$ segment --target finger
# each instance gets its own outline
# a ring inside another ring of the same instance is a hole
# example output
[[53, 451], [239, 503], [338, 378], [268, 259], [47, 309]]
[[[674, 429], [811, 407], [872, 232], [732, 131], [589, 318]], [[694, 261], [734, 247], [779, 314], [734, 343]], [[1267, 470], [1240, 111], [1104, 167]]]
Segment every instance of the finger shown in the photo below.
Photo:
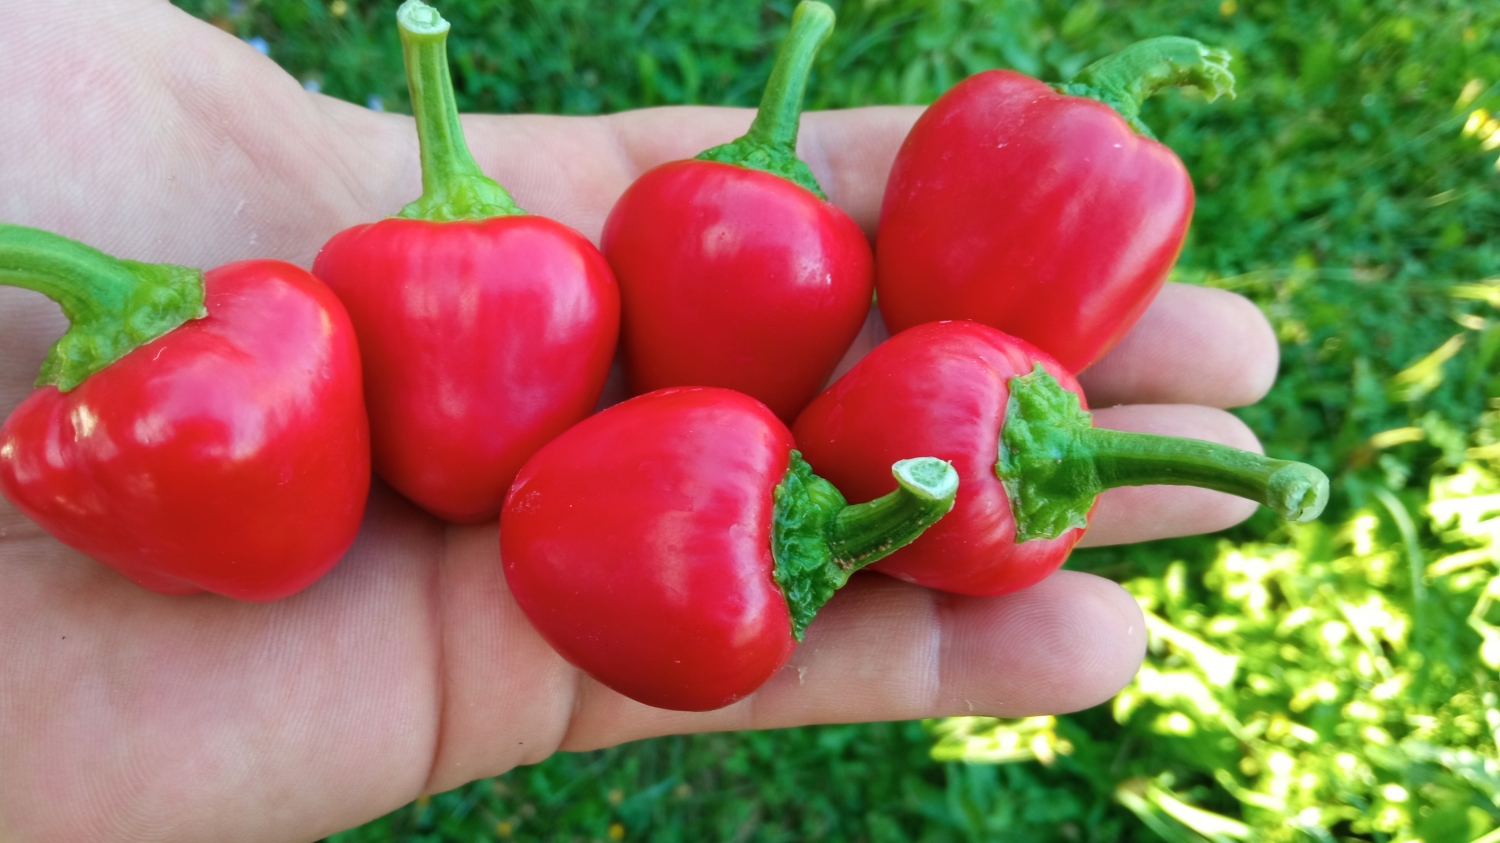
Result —
[[[1235, 293], [1181, 284], [1167, 284], [1143, 318], [1111, 353], [1078, 376], [1092, 407], [1106, 407], [1123, 404], [1197, 404], [1214, 408], [1249, 405], [1262, 398], [1274, 381], [1280, 352], [1270, 325], [1257, 306]], [[830, 384], [891, 335], [873, 306], [861, 331], [837, 367]]]
[[[754, 115], [750, 109], [699, 107], [668, 107], [624, 112], [602, 117], [543, 115], [463, 115], [462, 123], [466, 144], [483, 173], [501, 184], [525, 211], [563, 222], [597, 243], [605, 220], [617, 199], [640, 174], [658, 164], [689, 157], [743, 134]], [[356, 170], [343, 175], [356, 201], [334, 229], [394, 214], [422, 193], [420, 155], [414, 120], [407, 115], [377, 114], [327, 98], [318, 99], [337, 136], [362, 145]], [[371, 135], [383, 143], [372, 147]]]
[[896, 153], [922, 109], [914, 106], [889, 106], [809, 113], [803, 121], [799, 154], [807, 163], [832, 201], [848, 213], [871, 237], [875, 236], [881, 203]]
[[[616, 118], [629, 123], [628, 113], [609, 117], [574, 117], [539, 115], [466, 116], [463, 123], [470, 147], [481, 170], [504, 186], [525, 211], [561, 221], [598, 244], [605, 219], [619, 196], [640, 173], [622, 133], [615, 125]], [[684, 124], [675, 130], [689, 135], [704, 122], [678, 115]], [[639, 118], [658, 125], [664, 134], [672, 130], [669, 118]]]
[[[1157, 485], [1115, 488], [1103, 493], [1079, 547], [1128, 543], [1211, 532], [1227, 528], [1247, 519], [1256, 509], [1256, 503], [1221, 492], [1193, 487]], [[1262, 451], [1257, 437], [1237, 417], [1218, 409], [1189, 405], [1130, 405], [1095, 411], [1095, 422], [1098, 427], [1207, 440], [1258, 453]]]
[[1196, 404], [1221, 408], [1250, 405], [1264, 396], [1274, 381], [1279, 361], [1279, 346], [1268, 320], [1252, 301], [1228, 291], [1170, 282], [1164, 286], [1142, 318], [1110, 353], [1078, 376], [1092, 406], [1100, 407], [1118, 404]]
[[1144, 654], [1144, 624], [1135, 599], [1113, 582], [1073, 572], [1060, 572], [1030, 589], [996, 598], [977, 598], [945, 594], [872, 574], [858, 576], [821, 611], [788, 665], [752, 696], [732, 706], [705, 713], [672, 712], [642, 706], [590, 681], [584, 684], [562, 750], [585, 750], [652, 736], [685, 732], [778, 728], [818, 723], [908, 719], [956, 715], [1020, 716], [1078, 710], [1107, 700], [1134, 676]]
[[875, 574], [859, 575], [822, 610], [788, 665], [750, 698], [720, 711], [699, 713], [671, 712], [638, 704], [596, 683], [565, 663], [535, 631], [512, 598], [494, 554], [498, 543], [494, 528], [453, 528], [440, 582], [445, 630], [442, 738], [427, 790], [436, 791], [542, 759], [555, 750], [581, 750], [669, 733], [970, 714], [1018, 715], [1073, 710], [1105, 700], [1130, 679], [1142, 658], [1144, 640], [1140, 612], [1132, 598], [1112, 582], [1074, 572], [1061, 572], [1032, 589], [999, 598], [971, 598], [944, 594]]
[[[705, 150], [730, 141], [746, 132], [755, 113], [749, 109], [686, 106], [628, 111], [600, 118], [535, 115], [465, 117], [464, 124], [470, 147], [482, 169], [502, 183], [528, 211], [558, 219], [597, 241], [607, 215], [622, 192], [644, 171], [668, 161], [692, 158]], [[806, 160], [829, 197], [873, 236], [886, 179], [897, 149], [921, 109], [913, 107], [876, 107], [807, 114], [799, 139], [799, 155]]]
[[565, 736], [582, 675], [558, 655], [536, 631], [509, 592], [499, 556], [497, 523], [478, 527], [449, 527], [447, 548], [441, 568], [438, 597], [443, 623], [443, 698], [441, 738], [425, 790], [439, 793], [480, 777], [498, 774], [519, 765], [540, 762], [556, 751]]
[[652, 708], [623, 697], [572, 669], [543, 642], [515, 605], [493, 560], [478, 546], [494, 539], [488, 533], [471, 548], [466, 560], [454, 559], [443, 575], [446, 631], [443, 737], [428, 790], [437, 791], [541, 759], [554, 750], [581, 751], [657, 735], [968, 714], [1015, 716], [1075, 710], [1104, 702], [1132, 678], [1143, 656], [1145, 639], [1141, 613], [1133, 598], [1113, 582], [1076, 572], [1061, 571], [1030, 589], [993, 599], [944, 594], [875, 574], [857, 575], [820, 613], [788, 664], [751, 697], [716, 712], [678, 712]]
[[467, 115], [463, 121], [468, 144], [481, 170], [501, 183], [527, 211], [562, 221], [597, 243], [604, 221], [618, 198], [640, 174], [659, 164], [692, 157], [711, 147], [733, 140], [747, 130], [754, 113], [751, 109], [681, 106], [634, 110], [601, 117], [541, 115]]
[[607, 119], [618, 135], [618, 142], [632, 169], [638, 173], [669, 161], [692, 158], [710, 148], [729, 142], [742, 135], [748, 130], [754, 117], [754, 109], [692, 106], [679, 106], [634, 110], [611, 115]]

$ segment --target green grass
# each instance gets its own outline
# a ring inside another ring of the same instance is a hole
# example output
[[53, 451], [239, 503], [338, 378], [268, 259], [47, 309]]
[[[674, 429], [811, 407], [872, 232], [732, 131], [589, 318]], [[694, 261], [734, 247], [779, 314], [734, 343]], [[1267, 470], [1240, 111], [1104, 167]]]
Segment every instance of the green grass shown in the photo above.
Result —
[[[1500, 288], [1477, 283], [1500, 274], [1495, 128], [1486, 112], [1500, 110], [1500, 5], [1438, 0], [1163, 0], [854, 0], [836, 4], [840, 28], [822, 54], [809, 90], [812, 108], [928, 102], [967, 73], [1002, 65], [1054, 80], [1138, 38], [1185, 34], [1232, 51], [1239, 98], [1213, 103], [1172, 91], [1151, 100], [1142, 117], [1187, 163], [1200, 199], [1177, 279], [1237, 290], [1264, 307], [1284, 344], [1281, 377], [1267, 400], [1239, 412], [1275, 455], [1311, 460], [1334, 477], [1334, 499], [1322, 526], [1287, 529], [1263, 514], [1227, 534], [1080, 552], [1069, 565], [1127, 581], [1160, 621], [1144, 676], [1115, 705], [1024, 727], [1072, 753], [1003, 767], [931, 760], [935, 736], [920, 724], [880, 724], [660, 739], [552, 760], [421, 801], [333, 841], [609, 840], [612, 828], [629, 840], [1398, 841], [1467, 843], [1500, 823], [1500, 780], [1493, 774], [1500, 640], [1485, 592], [1500, 566], [1500, 550], [1487, 555], [1485, 513], [1446, 521], [1443, 507], [1479, 506], [1494, 487], [1500, 435]], [[754, 104], [791, 2], [454, 0], [439, 6], [455, 27], [450, 48], [463, 109], [592, 113], [667, 103]], [[406, 99], [390, 1], [331, 4], [301, 0], [182, 0], [181, 5], [243, 36], [265, 38], [273, 58], [326, 93], [404, 111]], [[957, 721], [936, 725], [946, 757], [973, 757], [983, 737], [1017, 733], [1015, 724]], [[1372, 596], [1396, 618], [1364, 639], [1329, 639], [1356, 629], [1348, 614]], [[1241, 657], [1231, 681], [1205, 667], [1216, 654]], [[1393, 697], [1376, 695], [1384, 671], [1407, 682]], [[1222, 711], [1255, 733], [1224, 731]], [[1326, 700], [1316, 694], [1325, 678], [1342, 690]], [[1198, 696], [1163, 690], [1166, 675]], [[1265, 594], [1262, 610], [1244, 595]]]

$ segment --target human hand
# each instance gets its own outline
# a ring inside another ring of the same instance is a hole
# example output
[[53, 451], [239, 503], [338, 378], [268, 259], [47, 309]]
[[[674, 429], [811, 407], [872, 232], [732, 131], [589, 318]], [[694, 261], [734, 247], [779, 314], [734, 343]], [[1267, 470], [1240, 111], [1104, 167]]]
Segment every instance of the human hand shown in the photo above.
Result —
[[[679, 732], [963, 714], [1012, 716], [1077, 709], [1105, 700], [1134, 674], [1144, 650], [1144, 625], [1133, 599], [1109, 581], [1064, 570], [1034, 588], [992, 600], [944, 595], [875, 575], [861, 575], [823, 610], [789, 665], [752, 698], [713, 713], [651, 710], [607, 690], [561, 661], [535, 633], [509, 596], [498, 561], [497, 526], [452, 527], [433, 520], [377, 484], [359, 541], [333, 573], [303, 593], [271, 605], [151, 594], [54, 540], [0, 502], [0, 840], [307, 840], [367, 820], [416, 797], [566, 751]], [[308, 266], [321, 243], [341, 228], [393, 213], [421, 191], [412, 121], [310, 94], [253, 49], [157, 0], [61, 1], [11, 8], [1, 34], [0, 221], [47, 228], [123, 257], [208, 267], [246, 257], [280, 257]], [[1207, 438], [1253, 449], [1254, 436], [1220, 408], [1257, 400], [1275, 375], [1276, 345], [1265, 321], [1247, 301], [1219, 291], [1170, 284], [1126, 342], [1082, 377], [1101, 425]], [[607, 118], [475, 117], [464, 121], [475, 158], [530, 211], [561, 219], [596, 240], [613, 200], [642, 169], [738, 136], [751, 120], [748, 110], [685, 108], [632, 112]], [[916, 108], [877, 108], [807, 116], [801, 150], [828, 193], [872, 234], [886, 172]], [[1183, 486], [1108, 491], [1084, 543], [1132, 541], [1222, 528], [1247, 516], [1252, 504]], [[46, 350], [65, 327], [57, 307], [34, 293], [0, 288], [0, 414], [22, 400]], [[872, 319], [851, 358], [880, 337]]]

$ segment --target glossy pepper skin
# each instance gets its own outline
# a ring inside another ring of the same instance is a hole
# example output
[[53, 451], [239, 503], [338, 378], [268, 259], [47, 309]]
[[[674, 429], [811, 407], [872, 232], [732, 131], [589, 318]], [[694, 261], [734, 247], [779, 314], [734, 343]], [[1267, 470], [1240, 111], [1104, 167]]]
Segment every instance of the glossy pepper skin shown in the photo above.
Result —
[[1036, 583], [1057, 569], [1083, 534], [1098, 493], [1114, 486], [1156, 484], [1194, 485], [1221, 490], [1267, 504], [1288, 519], [1309, 520], [1321, 512], [1327, 496], [1327, 478], [1311, 466], [1273, 459], [1207, 442], [1093, 428], [1076, 380], [1057, 361], [1027, 342], [976, 322], [955, 321], [922, 324], [882, 343], [807, 407], [793, 427], [797, 445], [814, 470], [844, 491], [853, 502], [888, 493], [891, 483], [876, 469], [889, 453], [915, 451], [951, 461], [959, 473], [962, 490], [953, 512], [919, 538], [871, 567], [893, 576], [948, 592], [985, 596], [1008, 593]]
[[1073, 83], [1054, 87], [1010, 70], [985, 71], [965, 79], [940, 97], [916, 122], [897, 155], [886, 189], [877, 236], [876, 283], [881, 313], [893, 333], [930, 321], [961, 319], [978, 321], [1032, 342], [1073, 372], [1081, 371], [1113, 347], [1143, 313], [1165, 280], [1182, 247], [1192, 215], [1195, 192], [1187, 170], [1172, 150], [1154, 140], [1135, 115], [1143, 99], [1161, 85], [1195, 85], [1213, 97], [1233, 90], [1226, 55], [1184, 38], [1159, 38], [1139, 43], [1084, 70]]
[[[356, 341], [343, 307], [326, 287], [300, 267], [272, 260], [242, 261], [202, 273], [177, 267], [144, 267], [115, 260], [52, 234], [0, 225], [0, 281], [38, 289], [61, 302], [74, 327], [52, 352], [38, 387], [0, 427], [0, 489], [19, 510], [54, 536], [151, 590], [169, 594], [211, 592], [246, 601], [273, 601], [303, 589], [331, 568], [351, 545], [361, 520], [370, 480], [369, 442]], [[135, 298], [146, 307], [128, 313], [176, 311], [176, 326], [129, 338], [112, 353], [92, 359], [88, 338], [69, 348], [70, 337], [96, 336], [98, 322], [132, 322], [80, 290], [79, 280], [125, 278], [140, 270], [181, 281], [182, 300], [169, 283]], [[42, 269], [17, 279], [22, 266]]]
[[814, 53], [833, 27], [833, 13], [821, 3], [800, 3], [753, 126], [745, 137], [689, 160], [664, 164], [645, 173], [622, 195], [607, 219], [601, 243], [622, 289], [622, 358], [629, 387], [635, 394], [669, 386], [706, 385], [734, 388], [762, 401], [787, 422], [818, 393], [862, 326], [873, 290], [873, 260], [866, 236], [849, 216], [826, 199], [809, 169], [795, 155], [800, 104]]
[[540, 450], [519, 473], [501, 517], [501, 556], [510, 590], [534, 626], [565, 659], [615, 690], [647, 705], [682, 710], [721, 708], [751, 693], [785, 664], [813, 613], [858, 568], [891, 546], [904, 543], [951, 507], [957, 475], [937, 459], [903, 462], [901, 488], [875, 506], [845, 507], [841, 496], [816, 478], [797, 473], [791, 433], [761, 402], [718, 387], [659, 390], [614, 406], [582, 422]]
[[444, 46], [448, 25], [420, 1], [403, 5], [400, 17], [423, 157], [424, 195], [396, 217], [340, 231], [321, 249], [312, 270], [342, 298], [356, 327], [364, 360], [376, 473], [423, 509], [456, 523], [479, 523], [496, 517], [514, 473], [537, 448], [594, 410], [608, 373], [618, 334], [619, 299], [612, 272], [600, 252], [581, 234], [556, 221], [522, 212], [499, 185], [482, 175], [466, 148], [453, 99]]
[[495, 517], [514, 474], [535, 450], [594, 409], [613, 357], [618, 305], [609, 269], [597, 251], [581, 234], [545, 218], [530, 215], [439, 223], [394, 218], [345, 230], [330, 240], [318, 257], [313, 270], [339, 294], [357, 328], [365, 366], [376, 470], [390, 484], [427, 511], [456, 523], [478, 523]]

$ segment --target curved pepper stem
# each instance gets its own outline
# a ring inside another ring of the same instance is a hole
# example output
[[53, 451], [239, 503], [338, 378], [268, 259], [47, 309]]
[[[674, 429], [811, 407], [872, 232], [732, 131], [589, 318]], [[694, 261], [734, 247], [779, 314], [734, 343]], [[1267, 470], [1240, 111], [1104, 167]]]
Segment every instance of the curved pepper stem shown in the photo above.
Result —
[[806, 164], [796, 156], [796, 145], [806, 85], [816, 54], [833, 30], [836, 17], [831, 8], [816, 0], [804, 0], [794, 9], [790, 32], [782, 44], [755, 118], [748, 132], [738, 140], [704, 151], [696, 158], [762, 170], [785, 178], [809, 190], [826, 202], [827, 197]]
[[407, 0], [396, 12], [407, 77], [418, 136], [422, 166], [423, 195], [400, 211], [398, 217], [439, 222], [480, 219], [525, 213], [502, 186], [482, 173], [467, 146], [459, 118], [446, 52], [446, 41], [450, 26], [435, 9], [420, 0]]
[[118, 259], [79, 242], [39, 229], [0, 223], [0, 284], [37, 290], [60, 305], [71, 326], [48, 351], [35, 386], [56, 385], [62, 392], [70, 391], [90, 375], [188, 321], [205, 316], [203, 275], [200, 270], [164, 264], [150, 264]]
[[1223, 95], [1234, 96], [1234, 77], [1228, 67], [1230, 56], [1224, 49], [1208, 48], [1194, 39], [1174, 36], [1163, 36], [1138, 42], [1087, 66], [1070, 81], [1053, 87], [1063, 93], [1095, 99], [1113, 107], [1139, 134], [1154, 139], [1154, 135], [1138, 117], [1141, 106], [1152, 94], [1164, 87], [1196, 87], [1211, 101]]
[[958, 489], [958, 473], [948, 462], [930, 457], [902, 460], [891, 467], [899, 488], [881, 498], [851, 506], [837, 489], [814, 473], [798, 451], [793, 450], [784, 480], [776, 488], [772, 544], [776, 580], [788, 602], [795, 637], [798, 641], [817, 612], [856, 571], [909, 544], [952, 509]]
[[1327, 476], [1308, 464], [1274, 459], [1207, 441], [1095, 428], [1075, 394], [1065, 389], [1038, 365], [1029, 375], [1013, 377], [996, 470], [1008, 493], [1017, 526], [1016, 541], [1056, 538], [1068, 529], [1084, 526], [1097, 495], [1105, 489], [1137, 485], [1189, 485], [1221, 491], [1264, 504], [1289, 521], [1313, 521], [1326, 506], [1329, 488]]

